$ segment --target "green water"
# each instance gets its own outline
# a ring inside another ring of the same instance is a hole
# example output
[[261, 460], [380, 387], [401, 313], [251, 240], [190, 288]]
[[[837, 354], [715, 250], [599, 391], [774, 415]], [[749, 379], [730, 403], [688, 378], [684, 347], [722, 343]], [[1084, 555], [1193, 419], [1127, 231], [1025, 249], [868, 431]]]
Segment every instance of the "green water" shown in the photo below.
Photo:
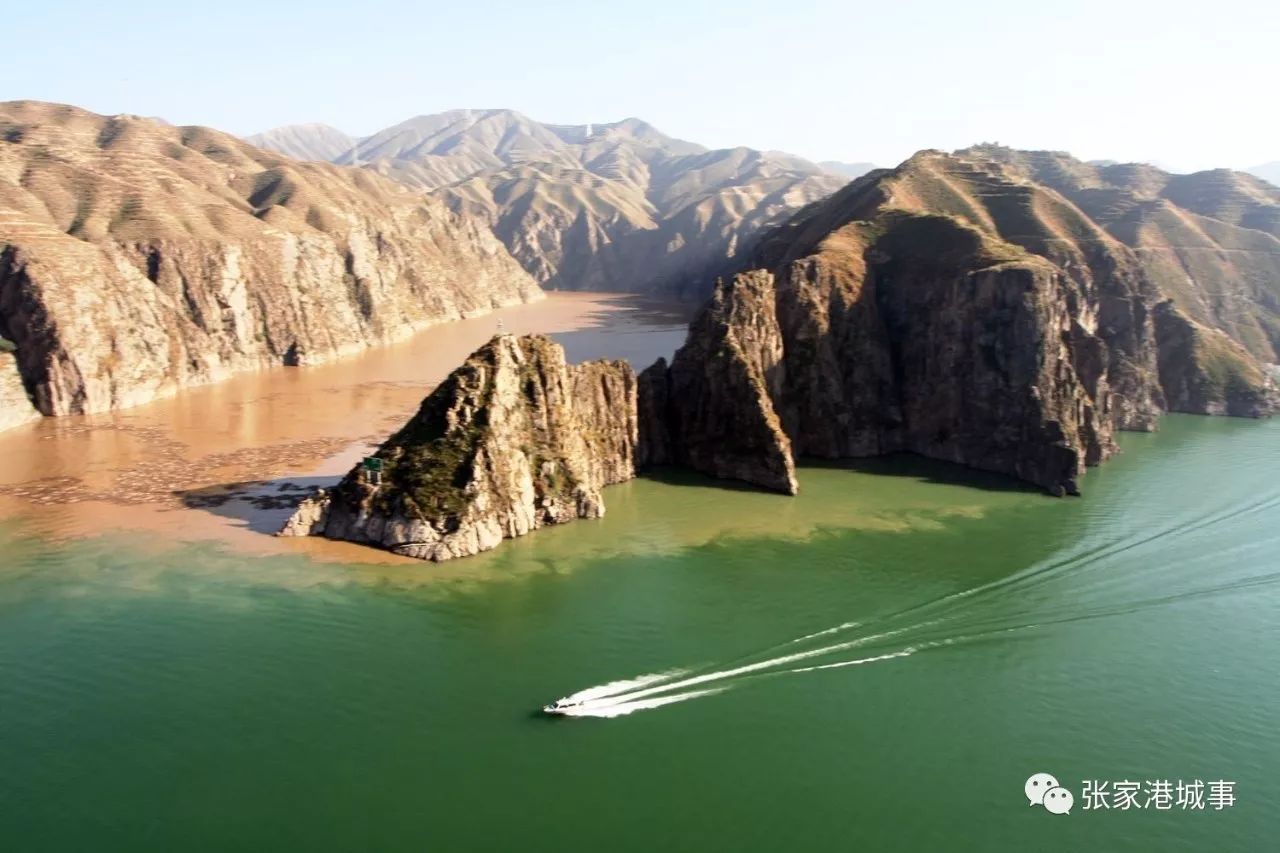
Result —
[[[236, 555], [208, 544], [168, 545], [121, 536], [57, 543], [31, 538], [12, 525], [0, 529], [0, 844], [11, 851], [944, 850], [1270, 850], [1279, 825], [1280, 423], [1170, 417], [1156, 436], [1126, 436], [1123, 456], [1087, 477], [1085, 498], [1057, 501], [912, 460], [802, 471], [799, 499], [722, 489], [688, 478], [636, 482], [608, 491], [609, 516], [541, 533], [474, 560], [410, 573]], [[1235, 780], [1237, 805], [1224, 811], [1081, 811], [1058, 817], [1026, 804], [1021, 785], [1033, 771], [1053, 772], [1079, 795], [1080, 779]], [[698, 686], [722, 692], [612, 718], [544, 719], [538, 705], [585, 688], [678, 667], [714, 676]], [[763, 667], [720, 679], [714, 674], [755, 663]], [[799, 652], [815, 653], [792, 663], [766, 663]], [[787, 671], [872, 658], [862, 665]]]

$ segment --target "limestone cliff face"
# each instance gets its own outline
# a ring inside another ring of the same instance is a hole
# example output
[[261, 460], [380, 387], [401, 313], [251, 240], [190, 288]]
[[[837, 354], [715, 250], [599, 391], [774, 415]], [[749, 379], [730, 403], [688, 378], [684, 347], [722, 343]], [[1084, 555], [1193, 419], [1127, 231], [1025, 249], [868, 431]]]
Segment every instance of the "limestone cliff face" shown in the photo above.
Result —
[[924, 151], [896, 170], [873, 173], [797, 215], [760, 242], [750, 268], [720, 282], [670, 364], [661, 359], [635, 379], [622, 363], [567, 367], [559, 348], [541, 338], [499, 338], [477, 353], [426, 401], [417, 417], [378, 452], [388, 468], [387, 482], [377, 487], [358, 468], [334, 491], [305, 503], [283, 532], [367, 541], [413, 556], [437, 560], [474, 553], [543, 525], [601, 513], [599, 486], [631, 477], [638, 466], [676, 465], [790, 494], [797, 492], [796, 457], [852, 458], [904, 451], [1016, 477], [1058, 495], [1078, 493], [1080, 475], [1115, 452], [1116, 430], [1151, 430], [1164, 409], [1248, 415], [1267, 415], [1278, 403], [1274, 382], [1242, 344], [1186, 316], [1157, 286], [1138, 257], [1062, 195], [992, 161]]
[[427, 397], [417, 415], [377, 451], [384, 464], [381, 485], [359, 466], [335, 488], [305, 501], [281, 535], [319, 535], [375, 545], [403, 555], [437, 561], [478, 553], [543, 526], [604, 515], [601, 487], [634, 477], [638, 434], [635, 374], [625, 362], [596, 362], [567, 366], [562, 348], [544, 337], [502, 335], [479, 350]]
[[40, 412], [51, 415], [99, 411], [142, 403], [182, 388], [265, 366], [322, 361], [407, 336], [425, 326], [541, 297], [541, 292], [486, 227], [372, 174], [318, 163], [298, 163], [204, 128], [176, 128], [129, 116], [105, 117], [58, 105], [19, 102], [0, 105], [0, 335], [13, 341], [24, 385]]
[[[1164, 403], [1158, 380], [1150, 289], [1130, 255], [1057, 195], [1011, 178], [996, 168], [927, 151], [895, 171], [873, 174], [799, 215], [762, 243], [756, 269], [724, 282], [660, 382], [661, 365], [646, 372], [641, 383], [641, 423], [660, 423], [656, 438], [645, 437], [642, 459], [675, 462], [782, 491], [794, 491], [794, 479], [778, 475], [799, 455], [838, 459], [907, 451], [1021, 478], [1055, 493], [1076, 492], [1082, 471], [1114, 452], [1114, 429], [1151, 429]], [[738, 439], [727, 442], [710, 424], [723, 424], [732, 411]], [[695, 386], [686, 377], [712, 376]]]

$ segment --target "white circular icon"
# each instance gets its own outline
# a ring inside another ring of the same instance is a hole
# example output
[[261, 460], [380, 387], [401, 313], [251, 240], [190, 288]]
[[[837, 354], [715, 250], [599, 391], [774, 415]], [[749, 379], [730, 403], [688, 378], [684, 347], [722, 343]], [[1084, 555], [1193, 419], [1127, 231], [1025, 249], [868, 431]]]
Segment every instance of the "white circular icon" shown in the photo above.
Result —
[[1044, 795], [1051, 789], [1059, 787], [1059, 781], [1049, 773], [1036, 773], [1029, 777], [1024, 786], [1024, 790], [1030, 805], [1044, 805]]
[[1071, 791], [1062, 787], [1054, 787], [1043, 795], [1043, 804], [1047, 811], [1056, 814], [1068, 814], [1075, 800]]

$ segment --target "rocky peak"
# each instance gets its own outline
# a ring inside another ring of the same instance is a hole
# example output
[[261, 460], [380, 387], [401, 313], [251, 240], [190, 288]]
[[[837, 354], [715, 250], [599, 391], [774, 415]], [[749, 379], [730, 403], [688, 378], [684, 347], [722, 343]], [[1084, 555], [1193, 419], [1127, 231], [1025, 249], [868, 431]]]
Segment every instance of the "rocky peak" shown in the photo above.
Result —
[[400, 554], [436, 561], [490, 550], [504, 538], [516, 537], [547, 525], [604, 515], [601, 487], [634, 477], [637, 444], [636, 379], [628, 363], [599, 361], [568, 366], [562, 348], [545, 337], [500, 335], [475, 352], [425, 399], [418, 413], [377, 451], [381, 474], [357, 465], [336, 488], [306, 500], [284, 530], [283, 535], [318, 535], [376, 545]]
[[773, 277], [765, 271], [754, 271], [720, 284], [711, 300], [692, 325], [686, 344], [676, 355], [670, 369], [661, 361], [641, 376], [640, 420], [645, 429], [641, 454], [646, 464], [679, 464], [722, 478], [739, 480], [793, 495], [798, 490], [791, 444], [772, 402], [782, 388], [783, 337], [777, 320]]

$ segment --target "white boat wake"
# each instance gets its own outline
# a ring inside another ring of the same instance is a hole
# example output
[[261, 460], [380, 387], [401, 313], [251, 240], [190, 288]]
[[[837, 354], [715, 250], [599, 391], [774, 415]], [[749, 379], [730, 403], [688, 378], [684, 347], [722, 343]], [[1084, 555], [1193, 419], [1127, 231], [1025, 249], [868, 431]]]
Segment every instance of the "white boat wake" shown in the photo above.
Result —
[[[642, 676], [624, 681], [616, 681], [582, 690], [558, 701], [565, 706], [553, 712], [565, 716], [614, 717], [655, 708], [698, 697], [715, 694], [727, 689], [729, 685], [693, 690], [687, 689], [752, 674], [764, 674], [790, 664], [850, 649], [876, 641], [886, 639], [931, 623], [919, 623], [905, 628], [868, 635], [851, 640], [793, 653], [717, 671], [681, 678], [690, 670], [674, 670]], [[909, 651], [855, 661], [861, 663], [906, 656]], [[813, 635], [830, 634], [850, 626], [843, 625]], [[788, 669], [782, 672], [801, 672], [824, 667]]]
[[637, 711], [648, 710], [704, 696], [713, 695], [727, 688], [710, 688], [644, 699], [630, 700], [620, 700], [613, 698], [602, 701], [589, 701], [577, 706], [570, 707], [557, 713], [563, 716], [609, 718], [627, 715]]
[[671, 670], [643, 675], [634, 678], [616, 681], [578, 691], [560, 701], [579, 703], [593, 702], [619, 696], [654, 684], [671, 681], [687, 674], [690, 670], [677, 668]]
[[907, 657], [913, 654], [919, 648], [909, 646], [900, 651], [859, 659], [795, 668], [786, 671], [790, 673], [801, 673], [859, 665], [897, 658]]
[[859, 627], [862, 623], [855, 621], [848, 621], [830, 628], [807, 634], [789, 641], [787, 644], [791, 645], [803, 642], [812, 639], [837, 633], [853, 628]]

